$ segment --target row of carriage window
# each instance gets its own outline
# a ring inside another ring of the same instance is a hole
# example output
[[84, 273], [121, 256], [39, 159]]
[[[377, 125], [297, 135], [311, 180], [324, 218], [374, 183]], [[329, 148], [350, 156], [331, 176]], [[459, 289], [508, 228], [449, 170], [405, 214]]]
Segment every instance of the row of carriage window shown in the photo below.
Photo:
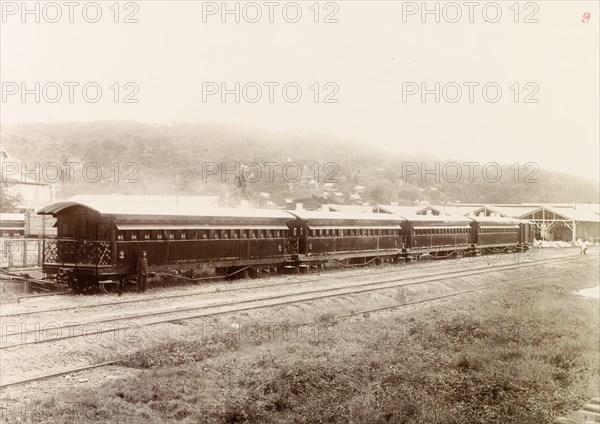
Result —
[[[338, 228], [320, 229], [309, 229], [306, 235], [303, 227], [298, 227], [291, 230], [267, 229], [210, 229], [202, 230], [198, 229], [190, 230], [121, 230], [117, 232], [117, 240], [135, 241], [140, 240], [209, 239], [250, 239], [279, 238], [292, 236], [327, 237], [387, 236], [399, 236], [400, 229], [355, 228], [343, 229]], [[413, 235], [435, 235], [452, 234], [457, 235], [470, 233], [470, 228], [427, 228], [413, 230]], [[79, 234], [80, 238], [96, 238], [100, 240], [111, 240], [111, 224], [105, 223], [97, 223], [95, 234], [86, 226], [86, 231]], [[518, 228], [483, 228], [479, 230], [480, 234], [518, 233]], [[75, 226], [69, 222], [64, 222], [62, 226], [62, 237], [75, 237]]]
[[[305, 235], [304, 228], [295, 228], [292, 230], [272, 230], [250, 229], [230, 230], [226, 229], [222, 230], [175, 230], [171, 231], [167, 230], [141, 231], [119, 231], [117, 234], [117, 240], [125, 240], [134, 241], [138, 240], [211, 239], [263, 239], [289, 237], [290, 232], [295, 236], [301, 236]], [[399, 231], [394, 229], [312, 229], [308, 231], [308, 237], [340, 237], [363, 236], [397, 236]]]
[[130, 231], [118, 231], [117, 236], [117, 240], [126, 240], [130, 241], [143, 240], [204, 239], [238, 239], [277, 238], [281, 238], [288, 232], [285, 230], [261, 230], [255, 229], [229, 230], [225, 230], [172, 230]]
[[503, 234], [518, 233], [519, 229], [517, 228], [480, 228], [479, 231], [480, 234]]
[[462, 234], [469, 234], [470, 230], [469, 228], [428, 228], [424, 229], [417, 229], [413, 230], [413, 234], [418, 235], [432, 235], [453, 234], [457, 235]]
[[[426, 229], [416, 229], [413, 234], [418, 235], [431, 235], [454, 234], [469, 234], [471, 230], [468, 228], [428, 228]], [[479, 231], [480, 234], [503, 234], [516, 233], [519, 231], [518, 228], [506, 228], [498, 227], [496, 228], [480, 228]]]

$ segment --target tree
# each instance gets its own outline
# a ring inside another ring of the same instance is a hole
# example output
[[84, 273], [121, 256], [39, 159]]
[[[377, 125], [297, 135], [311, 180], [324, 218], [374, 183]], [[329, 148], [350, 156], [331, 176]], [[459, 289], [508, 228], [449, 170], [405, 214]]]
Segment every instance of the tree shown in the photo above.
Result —
[[18, 208], [19, 204], [23, 201], [23, 199], [20, 193], [13, 194], [8, 189], [9, 183], [4, 182], [0, 184], [0, 212], [6, 213], [15, 212]]

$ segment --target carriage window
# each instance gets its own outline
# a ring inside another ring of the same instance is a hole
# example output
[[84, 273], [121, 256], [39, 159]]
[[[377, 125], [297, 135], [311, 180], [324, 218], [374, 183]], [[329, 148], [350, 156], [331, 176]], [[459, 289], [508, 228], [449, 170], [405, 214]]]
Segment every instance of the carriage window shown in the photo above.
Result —
[[266, 230], [260, 230], [258, 231], [259, 235], [259, 238], [266, 238]]
[[74, 227], [73, 223], [69, 222], [63, 222], [62, 225], [62, 236], [65, 237], [74, 237]]
[[293, 235], [296, 236], [297, 236], [297, 228], [294, 228], [293, 231]]
[[150, 234], [148, 233], [144, 233], [143, 237], [145, 240], [149, 240], [150, 238]]
[[172, 232], [167, 232], [167, 238], [169, 239], [173, 239], [175, 238], [175, 234]]
[[248, 238], [248, 231], [246, 230], [242, 230], [241, 233], [241, 237], [244, 238]]
[[240, 234], [240, 230], [233, 230], [232, 233], [232, 238], [237, 239], [238, 239]]
[[186, 239], [186, 233], [185, 231], [181, 231], [180, 238], [182, 239]]
[[275, 232], [275, 237], [280, 238], [281, 238], [281, 232], [282, 231], [278, 230]]
[[222, 238], [225, 239], [229, 239], [230, 237], [230, 230], [222, 230]]
[[119, 231], [117, 235], [117, 240], [124, 240], [124, 233], [123, 231]]
[[127, 238], [130, 240], [136, 240], [138, 239], [138, 235], [137, 232], [131, 231], [129, 232], [128, 233], [129, 237]]

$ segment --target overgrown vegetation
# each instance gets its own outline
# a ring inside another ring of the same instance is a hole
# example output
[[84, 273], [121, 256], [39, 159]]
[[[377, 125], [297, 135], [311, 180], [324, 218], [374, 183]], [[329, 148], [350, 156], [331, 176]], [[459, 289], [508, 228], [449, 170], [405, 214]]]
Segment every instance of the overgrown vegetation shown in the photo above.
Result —
[[[318, 423], [327, 422], [382, 423], [513, 423], [534, 424], [549, 423], [557, 414], [576, 408], [593, 394], [590, 383], [599, 376], [597, 344], [599, 331], [598, 306], [594, 301], [567, 294], [566, 287], [549, 284], [543, 287], [502, 288], [467, 300], [426, 309], [407, 318], [392, 317], [341, 323], [331, 337], [244, 341], [233, 334], [197, 338], [183, 342], [168, 341], [125, 359], [121, 364], [142, 370], [133, 377], [112, 381], [95, 390], [64, 393], [46, 401], [35, 422], [72, 423], [74, 410], [85, 414], [83, 422], [121, 422], [244, 423], [267, 422]], [[317, 315], [317, 322], [332, 323], [335, 318], [326, 312]]]

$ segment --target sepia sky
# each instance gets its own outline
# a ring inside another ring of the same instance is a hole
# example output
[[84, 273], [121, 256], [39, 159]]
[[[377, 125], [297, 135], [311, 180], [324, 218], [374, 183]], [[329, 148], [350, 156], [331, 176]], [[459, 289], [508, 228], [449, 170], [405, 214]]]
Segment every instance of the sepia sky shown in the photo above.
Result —
[[[463, 161], [535, 162], [544, 167], [598, 180], [599, 142], [599, 39], [600, 6], [596, 1], [551, 1], [529, 2], [498, 1], [502, 15], [496, 19], [496, 9], [483, 2], [473, 10], [473, 23], [469, 22], [469, 8], [459, 1], [443, 9], [446, 3], [427, 2], [429, 8], [440, 8], [440, 23], [433, 14], [421, 16], [422, 2], [378, 1], [298, 2], [302, 14], [294, 24], [283, 19], [296, 20], [296, 6], [280, 1], [273, 9], [273, 23], [269, 22], [269, 7], [262, 1], [249, 6], [239, 2], [240, 22], [236, 24], [234, 14], [221, 16], [222, 2], [168, 1], [121, 2], [117, 18], [112, 1], [100, 3], [102, 15], [97, 24], [84, 21], [81, 1], [70, 24], [67, 7], [61, 6], [62, 17], [58, 23], [46, 22], [55, 18], [55, 10], [40, 5], [40, 22], [11, 6], [21, 7], [21, 2], [2, 2], [0, 77], [3, 89], [0, 116], [2, 125], [26, 122], [116, 120], [130, 120], [155, 123], [218, 121], [249, 125], [271, 131], [326, 132], [392, 151], [425, 152]], [[230, 93], [223, 102], [219, 93], [203, 98], [203, 88], [221, 89], [221, 82], [234, 91], [236, 82], [240, 83], [240, 103]], [[85, 100], [80, 88], [90, 81], [103, 90], [97, 103]], [[36, 104], [34, 94], [8, 93], [23, 82], [32, 90], [39, 81], [41, 100]], [[422, 99], [420, 92], [402, 99], [409, 89], [420, 89], [423, 82], [433, 92]], [[72, 104], [65, 83], [77, 83]], [[440, 102], [435, 102], [435, 82], [440, 83]], [[296, 86], [303, 90], [296, 103], [292, 103]], [[56, 100], [55, 85], [63, 86], [62, 96]], [[246, 22], [255, 18], [257, 9], [262, 13], [259, 23]], [[94, 8], [88, 8], [86, 18], [94, 19]], [[119, 82], [119, 100], [115, 103], [115, 84]], [[128, 15], [138, 23], [122, 23]], [[262, 87], [262, 96], [257, 100], [256, 86]], [[127, 94], [138, 103], [124, 103]], [[287, 101], [281, 90], [288, 82]], [[269, 82], [273, 90], [273, 102], [269, 101]], [[487, 101], [481, 88], [488, 83]], [[473, 102], [469, 102], [469, 84], [473, 90]], [[458, 101], [456, 87], [463, 91]], [[227, 2], [232, 10], [237, 2]], [[496, 86], [503, 92], [497, 97]]]

